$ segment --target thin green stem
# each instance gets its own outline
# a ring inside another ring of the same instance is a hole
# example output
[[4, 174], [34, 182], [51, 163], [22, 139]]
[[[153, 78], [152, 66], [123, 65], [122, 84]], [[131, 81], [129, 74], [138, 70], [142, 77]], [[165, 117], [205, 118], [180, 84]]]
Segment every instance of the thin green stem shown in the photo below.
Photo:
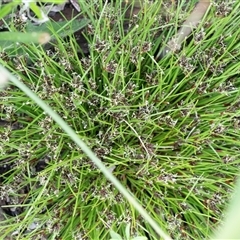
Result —
[[128, 192], [123, 186], [104, 165], [99, 158], [97, 158], [94, 154], [72, 129], [72, 128], [68, 126], [62, 118], [55, 112], [42, 100], [23, 83], [16, 78], [7, 70], [4, 67], [0, 66], [0, 74], [6, 75], [11, 82], [12, 82], [27, 95], [33, 100], [58, 124], [69, 136], [86, 154], [98, 167], [103, 173], [115, 186], [124, 196], [135, 208], [152, 227], [158, 234], [166, 240], [171, 240], [171, 237], [166, 234], [150, 216], [134, 197], [132, 193]]

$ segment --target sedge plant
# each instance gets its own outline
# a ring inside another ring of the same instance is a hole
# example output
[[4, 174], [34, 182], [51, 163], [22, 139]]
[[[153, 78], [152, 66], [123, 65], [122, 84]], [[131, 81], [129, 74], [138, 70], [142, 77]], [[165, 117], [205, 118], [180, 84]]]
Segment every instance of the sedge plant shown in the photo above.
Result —
[[[89, 54], [84, 56], [73, 35], [67, 41], [53, 33], [56, 38], [53, 48], [46, 50], [31, 44], [21, 46], [25, 53], [14, 58], [2, 52], [1, 64], [12, 72], [15, 76], [0, 68], [5, 80], [10, 79], [10, 84], [1, 93], [1, 116], [2, 121], [0, 146], [1, 160], [8, 169], [1, 178], [1, 199], [10, 199], [2, 208], [16, 216], [4, 219], [0, 224], [0, 228], [5, 238], [11, 235], [18, 239], [30, 239], [39, 236], [49, 239], [108, 239], [112, 238], [143, 239], [159, 239], [159, 235], [164, 239], [197, 239], [210, 238], [214, 230], [220, 225], [227, 237], [231, 224], [227, 223], [228, 232], [224, 228], [224, 209], [232, 194], [236, 179], [239, 174], [239, 68], [239, 31], [237, 26], [231, 23], [239, 19], [239, 2], [228, 6], [229, 12], [218, 14], [222, 5], [216, 5], [209, 13], [209, 25], [200, 25], [193, 34], [192, 39], [185, 43], [181, 52], [172, 54], [160, 60], [155, 60], [154, 54], [159, 49], [155, 42], [168, 40], [177, 28], [177, 21], [189, 13], [191, 4], [179, 7], [177, 16], [170, 11], [164, 17], [157, 14], [157, 3], [144, 6], [146, 10], [128, 22], [127, 32], [123, 21], [125, 10], [121, 6], [92, 1], [88, 3], [79, 2], [83, 15], [91, 21], [83, 33], [89, 44]], [[158, 37], [159, 32], [167, 38]], [[235, 208], [239, 205], [235, 199]], [[239, 236], [237, 232], [232, 238]], [[72, 143], [71, 136], [76, 144]]]

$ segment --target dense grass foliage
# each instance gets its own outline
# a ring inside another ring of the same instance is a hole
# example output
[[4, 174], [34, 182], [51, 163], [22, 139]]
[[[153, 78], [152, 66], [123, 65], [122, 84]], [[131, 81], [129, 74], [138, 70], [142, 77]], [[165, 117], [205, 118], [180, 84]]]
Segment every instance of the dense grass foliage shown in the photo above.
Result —
[[[85, 17], [92, 20], [84, 32], [89, 44], [89, 55], [83, 55], [73, 36], [66, 40], [58, 37], [54, 47], [47, 50], [33, 45], [22, 46], [24, 54], [13, 58], [2, 51], [0, 61], [33, 91], [55, 110], [77, 133], [122, 183], [125, 187], [133, 192], [147, 211], [173, 239], [206, 239], [221, 221], [226, 205], [231, 195], [240, 164], [239, 109], [240, 38], [238, 22], [240, 17], [238, 3], [229, 6], [222, 13], [223, 3], [215, 4], [205, 20], [193, 34], [180, 52], [171, 54], [160, 60], [155, 60], [154, 55], [177, 29], [177, 21], [181, 21], [191, 9], [190, 3], [174, 12], [167, 6], [162, 4], [161, 8], [165, 9], [166, 15], [157, 15], [157, 3], [146, 5], [143, 11], [128, 22], [129, 28], [127, 32], [124, 28], [123, 16], [119, 6], [84, 3], [81, 6]], [[113, 230], [124, 237], [126, 225], [131, 224], [131, 236], [145, 236], [151, 239], [159, 239], [151, 227], [119, 193], [111, 182], [107, 181], [88, 157], [74, 144], [58, 125], [21, 91], [10, 84], [0, 95], [1, 136], [0, 141], [0, 170], [7, 173], [1, 176], [0, 196], [11, 208], [7, 210], [9, 215], [16, 215], [7, 219], [6, 224], [0, 224], [1, 232], [6, 236], [17, 230], [17, 239], [110, 239], [109, 230]]]

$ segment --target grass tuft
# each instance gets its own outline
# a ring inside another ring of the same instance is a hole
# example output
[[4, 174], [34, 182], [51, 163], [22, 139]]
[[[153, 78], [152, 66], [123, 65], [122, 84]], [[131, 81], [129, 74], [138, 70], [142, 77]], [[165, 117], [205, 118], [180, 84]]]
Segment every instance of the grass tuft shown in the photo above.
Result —
[[[3, 52], [0, 62], [13, 72], [21, 82], [25, 84], [59, 114], [107, 167], [112, 170], [115, 177], [138, 198], [141, 204], [159, 225], [174, 239], [203, 239], [209, 237], [214, 229], [221, 223], [225, 208], [231, 196], [240, 165], [239, 150], [240, 146], [239, 131], [240, 120], [239, 115], [239, 31], [236, 22], [239, 18], [239, 2], [232, 6], [231, 11], [219, 12], [222, 5], [216, 5], [206, 19], [193, 34], [192, 38], [185, 42], [182, 50], [158, 61], [154, 60], [154, 55], [159, 49], [156, 42], [166, 42], [174, 33], [178, 26], [177, 21], [182, 21], [191, 8], [191, 4], [179, 7], [176, 15], [162, 3], [162, 9], [168, 9], [164, 15], [157, 15], [158, 3], [144, 4], [142, 12], [127, 23], [123, 21], [125, 9], [118, 5], [89, 1], [92, 3], [80, 3], [83, 13], [91, 22], [84, 31], [89, 47], [89, 55], [82, 56], [76, 40], [73, 36], [66, 40], [55, 34], [56, 40], [53, 47], [47, 50], [33, 45], [23, 46], [24, 54], [13, 58]], [[126, 226], [130, 226], [130, 237], [145, 236], [151, 239], [159, 239], [146, 220], [133, 208], [104, 176], [81, 149], [69, 139], [68, 135], [33, 101], [13, 85], [9, 85], [4, 91], [0, 92], [0, 171], [5, 173], [0, 176], [0, 198], [4, 203], [8, 216], [6, 221], [0, 223], [0, 229], [4, 238], [15, 232], [16, 239], [109, 239], [111, 230], [125, 237]], [[126, 25], [130, 28], [126, 32]]]

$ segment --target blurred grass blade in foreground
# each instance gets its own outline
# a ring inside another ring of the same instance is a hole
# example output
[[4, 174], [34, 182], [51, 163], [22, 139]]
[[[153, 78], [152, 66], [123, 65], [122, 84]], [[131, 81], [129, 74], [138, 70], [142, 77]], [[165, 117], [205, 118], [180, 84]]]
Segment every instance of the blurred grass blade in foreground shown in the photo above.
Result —
[[113, 184], [119, 191], [127, 200], [129, 204], [133, 206], [151, 226], [159, 236], [166, 240], [172, 240], [172, 238], [165, 233], [160, 227], [156, 221], [150, 216], [133, 194], [124, 187], [120, 182], [102, 162], [92, 151], [79, 137], [76, 133], [57, 113], [41, 99], [23, 83], [21, 82], [6, 69], [0, 65], [0, 74], [5, 74], [7, 78], [27, 95], [41, 107], [45, 112], [47, 114], [65, 131], [68, 135], [83, 151], [92, 161], [102, 172], [108, 180], [110, 180]]
[[240, 201], [240, 179], [238, 179], [235, 189], [235, 191], [230, 202], [227, 210], [225, 214], [225, 218], [222, 225], [219, 226], [212, 239], [240, 239], [240, 230], [239, 226], [240, 218], [240, 205], [239, 207]]
[[19, 32], [1, 32], [0, 37], [0, 42], [3, 41], [11, 41], [25, 43], [35, 43], [44, 44], [50, 41], [50, 36], [48, 33], [40, 32], [23, 33]]

